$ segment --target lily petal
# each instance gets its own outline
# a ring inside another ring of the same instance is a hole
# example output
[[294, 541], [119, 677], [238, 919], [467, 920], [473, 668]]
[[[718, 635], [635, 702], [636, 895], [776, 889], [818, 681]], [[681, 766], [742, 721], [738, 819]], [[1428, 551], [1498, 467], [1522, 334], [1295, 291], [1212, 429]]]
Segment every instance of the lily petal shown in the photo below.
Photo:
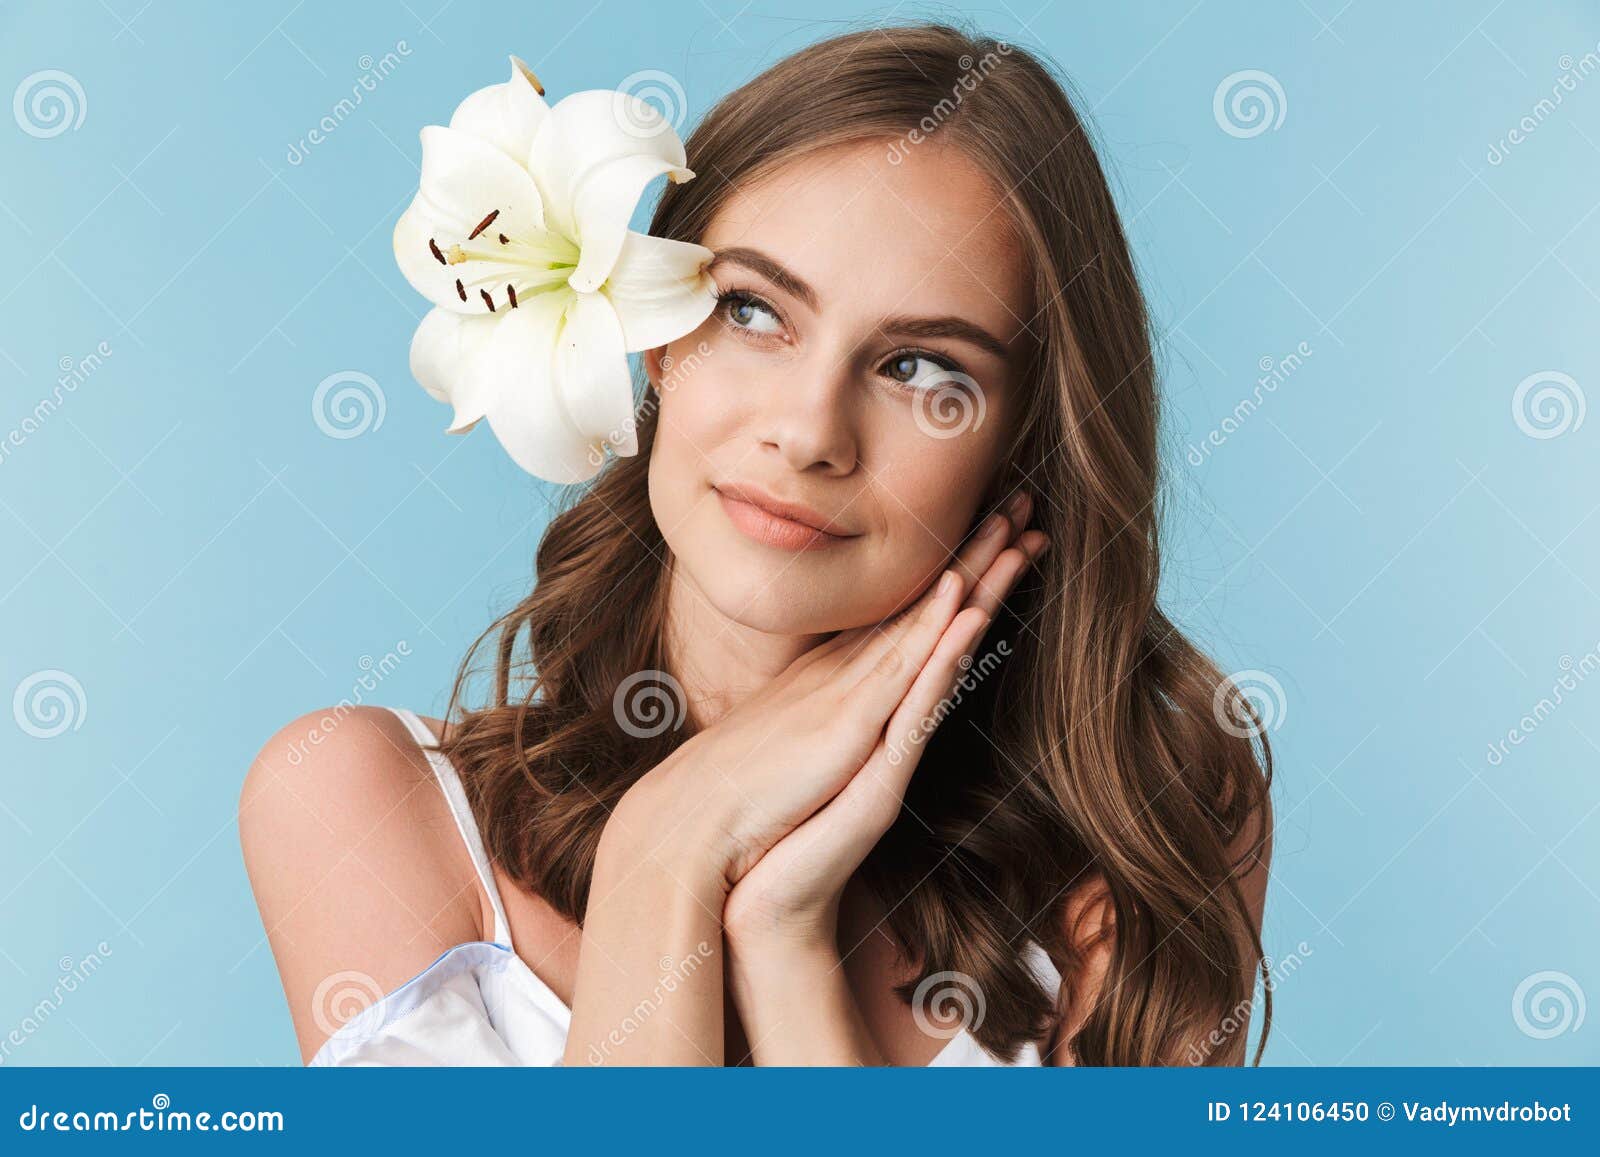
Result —
[[627, 352], [651, 349], [694, 331], [717, 306], [716, 284], [704, 267], [714, 259], [713, 251], [701, 245], [627, 231], [613, 270], [601, 290], [614, 306], [622, 327]]
[[435, 252], [468, 237], [490, 211], [499, 210], [492, 227], [497, 231], [526, 236], [543, 226], [543, 212], [537, 187], [527, 172], [494, 146], [466, 133], [429, 125], [421, 131], [423, 150], [421, 189], [396, 224], [393, 239], [397, 263], [410, 284], [434, 304], [460, 313], [482, 313], [486, 306], [473, 294], [464, 302], [454, 283], [461, 274], [456, 267], [443, 263]]
[[449, 127], [494, 144], [520, 166], [526, 166], [534, 137], [549, 112], [549, 107], [535, 87], [531, 72], [519, 58], [512, 56], [510, 81], [485, 87], [471, 94], [460, 103], [451, 118]]
[[474, 363], [473, 372], [482, 376], [492, 396], [486, 415], [490, 427], [513, 460], [524, 470], [540, 478], [559, 483], [582, 482], [593, 476], [601, 465], [590, 453], [589, 440], [576, 429], [565, 409], [556, 383], [555, 348], [561, 330], [567, 294], [541, 294], [526, 306], [502, 315], [487, 346]]
[[448, 432], [463, 433], [484, 416], [488, 392], [485, 388], [487, 378], [474, 372], [474, 360], [486, 348], [498, 321], [493, 317], [469, 317], [436, 307], [426, 315], [414, 335], [410, 349], [410, 368], [417, 381], [435, 399], [453, 406], [454, 413]]
[[540, 190], [551, 226], [580, 243], [582, 257], [568, 284], [577, 292], [592, 292], [602, 284], [614, 266], [630, 221], [646, 185], [657, 176], [666, 175], [676, 183], [692, 179], [682, 143], [671, 126], [652, 106], [634, 95], [620, 91], [592, 90], [571, 94], [555, 104], [535, 136], [528, 165]]
[[637, 451], [632, 377], [625, 349], [621, 323], [610, 301], [602, 294], [578, 294], [571, 298], [555, 352], [555, 378], [566, 412], [581, 435], [592, 442], [610, 444], [624, 457]]

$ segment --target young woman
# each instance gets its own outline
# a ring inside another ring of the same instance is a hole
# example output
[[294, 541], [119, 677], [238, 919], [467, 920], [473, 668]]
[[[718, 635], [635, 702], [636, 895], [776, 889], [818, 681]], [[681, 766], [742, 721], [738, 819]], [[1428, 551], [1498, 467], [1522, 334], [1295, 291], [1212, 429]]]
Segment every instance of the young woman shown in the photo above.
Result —
[[532, 593], [486, 633], [494, 694], [477, 708], [465, 703], [470, 655], [444, 721], [370, 707], [347, 714], [312, 748], [303, 740], [326, 712], [293, 722], [263, 748], [240, 801], [243, 849], [305, 1057], [317, 1064], [1218, 1064], [1245, 1060], [1270, 841], [1270, 761], [1247, 723], [1218, 710], [1228, 685], [1158, 609], [1157, 396], [1146, 312], [1111, 194], [1083, 127], [1053, 75], [1027, 52], [940, 25], [846, 34], [788, 57], [721, 101], [686, 142], [698, 180], [666, 189], [650, 232], [710, 248], [718, 306], [698, 330], [647, 354], [637, 456], [615, 459], [547, 528]]

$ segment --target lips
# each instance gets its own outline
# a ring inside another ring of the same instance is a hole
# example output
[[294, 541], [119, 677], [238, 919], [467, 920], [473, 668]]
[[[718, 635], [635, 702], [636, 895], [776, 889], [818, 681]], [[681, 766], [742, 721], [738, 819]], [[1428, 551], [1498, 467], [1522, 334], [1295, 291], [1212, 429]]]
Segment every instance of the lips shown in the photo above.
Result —
[[763, 544], [787, 550], [813, 550], [835, 545], [855, 536], [810, 507], [782, 500], [752, 487], [731, 484], [716, 487], [720, 504], [734, 526], [749, 537]]

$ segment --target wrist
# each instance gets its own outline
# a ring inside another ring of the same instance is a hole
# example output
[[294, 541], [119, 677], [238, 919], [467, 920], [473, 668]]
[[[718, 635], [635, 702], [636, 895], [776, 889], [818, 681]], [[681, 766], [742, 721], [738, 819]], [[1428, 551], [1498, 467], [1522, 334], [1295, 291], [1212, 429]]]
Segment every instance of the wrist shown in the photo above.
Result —
[[726, 962], [730, 992], [743, 1015], [751, 1008], [799, 991], [817, 991], [820, 987], [843, 979], [842, 962], [836, 943], [805, 937], [736, 935], [732, 930], [725, 930]]
[[727, 972], [730, 994], [752, 1045], [752, 1057], [757, 1065], [851, 1066], [884, 1064], [884, 1058], [861, 1017], [835, 943], [789, 938], [728, 943]]
[[685, 881], [712, 881], [724, 896], [729, 888], [728, 867], [732, 857], [718, 828], [721, 817], [711, 801], [685, 804], [685, 793], [660, 779], [652, 779], [660, 768], [649, 773], [625, 793], [603, 827], [596, 859], [597, 874], [603, 866], [613, 871], [629, 871], [643, 865]]
[[787, 909], [780, 913], [760, 904], [748, 905], [741, 903], [741, 892], [735, 887], [724, 908], [724, 931], [731, 955], [736, 952], [758, 966], [781, 961], [815, 965], [820, 962], [834, 963], [838, 961], [837, 936], [837, 902], [804, 911]]

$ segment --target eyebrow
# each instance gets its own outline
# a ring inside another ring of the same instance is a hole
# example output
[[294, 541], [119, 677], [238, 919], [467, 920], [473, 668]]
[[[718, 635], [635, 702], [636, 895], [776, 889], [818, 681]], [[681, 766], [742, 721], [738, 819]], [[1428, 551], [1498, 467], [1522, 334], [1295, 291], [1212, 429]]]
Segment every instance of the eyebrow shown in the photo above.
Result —
[[[1010, 355], [1007, 344], [980, 326], [956, 316], [927, 317], [898, 315], [884, 320], [878, 327], [885, 335], [930, 338], [948, 338], [966, 341], [1003, 360]], [[766, 253], [749, 247], [734, 246], [716, 250], [711, 266], [724, 261], [742, 266], [761, 276], [813, 310], [817, 309], [818, 295], [809, 284]]]
[[1009, 352], [1005, 343], [981, 327], [958, 317], [931, 317], [897, 316], [885, 320], [879, 327], [884, 334], [929, 338], [946, 338], [964, 340], [1002, 359], [1008, 358]]
[[725, 261], [740, 265], [760, 275], [814, 310], [817, 306], [817, 295], [810, 285], [770, 256], [756, 249], [735, 246], [716, 250], [713, 265]]

